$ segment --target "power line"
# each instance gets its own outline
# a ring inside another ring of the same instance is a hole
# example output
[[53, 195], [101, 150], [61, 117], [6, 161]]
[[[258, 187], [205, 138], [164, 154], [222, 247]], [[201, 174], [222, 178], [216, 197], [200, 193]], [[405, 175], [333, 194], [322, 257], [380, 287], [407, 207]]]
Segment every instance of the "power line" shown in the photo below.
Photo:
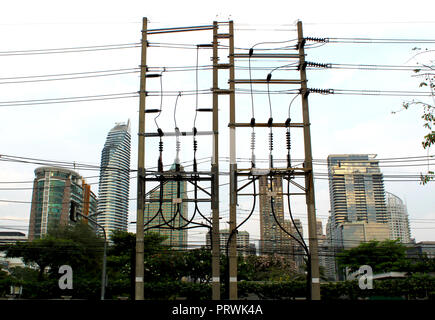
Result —
[[24, 76], [10, 77], [0, 78], [0, 84], [20, 84], [25, 83], [44, 82], [48, 81], [71, 80], [80, 79], [101, 77], [123, 75], [130, 74], [139, 73], [139, 68], [130, 68], [128, 69], [120, 69], [100, 71], [92, 71], [76, 73], [68, 73], [60, 74], [44, 75], [28, 76]]
[[125, 93], [118, 93], [95, 95], [72, 97], [49, 98], [45, 99], [20, 100], [16, 101], [4, 101], [0, 102], [0, 107], [21, 106], [39, 105], [50, 104], [65, 103], [82, 102], [95, 101], [108, 100], [128, 98], [138, 98], [138, 92], [127, 92]]
[[142, 46], [140, 43], [127, 43], [125, 44], [113, 44], [93, 46], [83, 46], [75, 47], [59, 48], [41, 49], [19, 50], [4, 51], [0, 51], [0, 56], [28, 55], [50, 54], [61, 53], [70, 53], [91, 51], [110, 50], [122, 49], [135, 48]]
[[326, 38], [328, 43], [352, 43], [375, 44], [435, 44], [435, 39], [403, 39], [395, 38], [397, 39], [387, 38], [360, 38], [356, 37], [352, 38], [353, 37], [341, 38], [335, 38], [329, 37], [331, 38]]

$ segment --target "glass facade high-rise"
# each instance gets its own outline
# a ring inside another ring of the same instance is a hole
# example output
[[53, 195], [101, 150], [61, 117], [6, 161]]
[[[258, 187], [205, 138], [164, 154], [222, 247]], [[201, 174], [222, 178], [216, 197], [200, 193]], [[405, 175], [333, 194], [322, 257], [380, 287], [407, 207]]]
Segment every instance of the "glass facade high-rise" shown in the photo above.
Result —
[[[155, 232], [167, 237], [163, 244], [179, 249], [183, 249], [187, 248], [187, 239], [188, 233], [187, 229], [171, 229], [169, 225], [175, 228], [180, 228], [187, 225], [188, 213], [188, 207], [187, 202], [183, 202], [182, 199], [187, 199], [187, 181], [166, 181], [163, 186], [163, 191], [157, 186], [148, 196], [149, 202], [145, 204], [144, 213], [144, 221], [147, 228], [153, 227], [148, 232]], [[184, 171], [183, 166], [180, 166], [180, 172]], [[170, 170], [175, 170], [175, 163]], [[159, 201], [161, 199], [166, 201]]]
[[377, 223], [387, 223], [387, 219], [383, 175], [380, 171], [378, 161], [373, 158], [376, 156], [365, 154], [350, 154], [346, 155], [332, 155], [328, 156], [328, 164], [329, 184], [331, 207], [331, 214], [334, 215], [334, 221], [336, 225], [346, 222], [358, 222], [363, 221], [368, 223], [372, 222]]
[[[72, 223], [69, 216], [72, 201], [75, 204], [77, 213], [87, 216], [95, 214], [97, 209], [97, 199], [94, 193], [90, 189], [90, 187], [79, 174], [71, 170], [55, 167], [40, 167], [35, 170], [35, 178], [34, 182], [28, 236], [30, 241], [40, 238], [46, 234], [51, 227], [55, 227]], [[82, 219], [78, 215], [77, 220]]]
[[104, 227], [108, 238], [113, 230], [127, 231], [128, 227], [129, 192], [130, 178], [130, 153], [131, 147], [130, 120], [126, 123], [117, 123], [110, 131], [107, 136], [105, 144], [101, 154], [98, 209], [97, 222]]
[[[383, 177], [379, 167], [379, 161], [375, 159], [376, 155], [362, 154], [342, 154], [338, 155], [330, 155], [327, 160], [328, 164], [329, 185], [331, 209], [327, 227], [326, 245], [332, 256], [342, 249], [346, 249], [358, 246], [362, 242], [373, 240], [384, 240], [389, 239], [389, 229]], [[337, 270], [334, 259], [327, 259], [332, 265], [326, 268], [330, 271]]]
[[410, 243], [410, 231], [408, 215], [406, 206], [401, 199], [392, 193], [386, 192], [387, 215], [388, 217], [390, 229], [390, 239], [394, 240], [398, 239], [403, 243]]

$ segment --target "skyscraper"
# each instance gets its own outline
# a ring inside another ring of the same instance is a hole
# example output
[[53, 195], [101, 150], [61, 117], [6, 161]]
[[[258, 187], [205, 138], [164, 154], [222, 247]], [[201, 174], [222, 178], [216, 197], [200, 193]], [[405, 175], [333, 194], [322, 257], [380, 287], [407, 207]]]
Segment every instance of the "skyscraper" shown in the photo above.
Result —
[[361, 241], [380, 240], [384, 240], [389, 238], [388, 222], [386, 208], [383, 176], [379, 168], [379, 164], [374, 155], [362, 154], [347, 154], [343, 155], [332, 155], [328, 156], [328, 166], [330, 193], [331, 211], [333, 226], [336, 230], [335, 234], [338, 238], [337, 245], [346, 248], [357, 246]]
[[98, 209], [97, 222], [104, 227], [108, 238], [113, 230], [118, 230], [127, 231], [129, 202], [130, 166], [130, 147], [131, 143], [130, 128], [130, 120], [126, 123], [117, 123], [110, 131], [107, 136], [105, 144], [101, 154]]
[[[90, 186], [86, 184], [84, 179], [77, 173], [71, 170], [55, 167], [40, 167], [35, 170], [35, 178], [34, 182], [28, 236], [30, 241], [40, 238], [46, 234], [51, 227], [64, 226], [71, 223], [70, 216], [70, 209], [73, 204], [77, 212], [82, 215], [87, 216], [95, 214], [97, 209], [97, 199], [94, 193], [90, 190]], [[81, 219], [81, 216], [73, 218]]]
[[[236, 235], [237, 239], [237, 250], [238, 254], [245, 256], [250, 255], [252, 250], [251, 245], [249, 242], [250, 237], [248, 231], [238, 231]], [[226, 251], [228, 242], [228, 239], [230, 235], [230, 231], [227, 229], [219, 231], [220, 237], [220, 249], [222, 253], [226, 255]], [[206, 235], [206, 244], [207, 248], [211, 248], [210, 231], [208, 231]]]
[[[290, 260], [293, 265], [297, 262], [298, 258], [303, 258], [299, 253], [300, 247], [292, 237], [288, 233], [298, 238], [298, 235], [291, 221], [284, 218], [284, 207], [282, 181], [282, 176], [276, 176], [271, 179], [267, 176], [261, 176], [259, 180], [260, 216], [260, 238], [259, 251], [260, 255], [275, 254], [281, 255]], [[295, 223], [298, 223], [296, 218]], [[281, 229], [284, 228], [287, 232]]]
[[[186, 190], [187, 181], [166, 181], [163, 186], [162, 195], [159, 187], [149, 193], [149, 202], [145, 204], [144, 215], [144, 221], [146, 225], [146, 228], [155, 227], [148, 231], [158, 233], [167, 237], [164, 244], [180, 249], [186, 248], [187, 244], [187, 229], [170, 229], [168, 225], [178, 228], [187, 225], [188, 213], [188, 209], [187, 202], [178, 203], [176, 199], [186, 199], [187, 195]], [[169, 169], [171, 170], [175, 170], [175, 164]], [[180, 172], [184, 171], [183, 166], [180, 166]], [[165, 201], [159, 202], [161, 197]]]
[[[284, 237], [284, 233], [276, 222], [277, 219], [280, 225], [284, 227], [284, 215], [282, 189], [282, 177], [275, 177], [270, 181], [268, 176], [261, 176], [259, 180], [260, 206], [260, 246], [259, 250], [261, 255], [279, 253], [282, 249]], [[271, 204], [273, 201], [273, 208]]]
[[334, 257], [340, 250], [358, 246], [362, 242], [373, 240], [384, 240], [389, 239], [389, 228], [385, 198], [383, 175], [380, 170], [378, 161], [375, 155], [363, 154], [342, 154], [340, 155], [330, 155], [327, 160], [328, 164], [329, 186], [331, 209], [326, 230], [327, 234], [325, 244], [329, 257], [325, 260], [327, 273], [330, 279], [336, 279], [339, 272]]
[[293, 219], [295, 225], [289, 220], [287, 224], [288, 226], [287, 230], [291, 230], [291, 234], [295, 236], [299, 241], [298, 243], [295, 239], [291, 239], [293, 258], [296, 265], [297, 270], [302, 271], [305, 264], [306, 253], [304, 249], [299, 242], [304, 243], [305, 239], [304, 238], [304, 232], [302, 223], [300, 219]]
[[383, 176], [379, 168], [378, 161], [373, 158], [376, 156], [370, 155], [348, 154], [350, 155], [332, 155], [328, 156], [328, 167], [330, 191], [331, 211], [335, 218], [335, 223], [354, 222], [361, 221], [383, 223], [387, 223], [384, 185], [383, 180]]
[[403, 243], [410, 243], [410, 231], [408, 215], [406, 206], [401, 199], [392, 193], [386, 192], [387, 217], [389, 222], [390, 232], [390, 239], [394, 240], [399, 239]]

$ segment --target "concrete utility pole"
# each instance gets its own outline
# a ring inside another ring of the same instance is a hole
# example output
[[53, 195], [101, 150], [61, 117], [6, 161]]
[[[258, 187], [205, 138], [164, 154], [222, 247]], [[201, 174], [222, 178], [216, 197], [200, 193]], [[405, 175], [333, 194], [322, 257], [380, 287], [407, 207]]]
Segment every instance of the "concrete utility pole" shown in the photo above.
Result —
[[[234, 235], [230, 238], [229, 249], [229, 300], [237, 300], [238, 296], [237, 279], [237, 235], [236, 231], [237, 221], [237, 179], [236, 175], [237, 171], [236, 152], [236, 129], [233, 125], [229, 130], [230, 160], [230, 190], [229, 195], [230, 209], [230, 223], [229, 227], [230, 233]], [[234, 60], [234, 32], [233, 21], [229, 21], [229, 63], [230, 67], [229, 72], [230, 106], [229, 119], [229, 123], [235, 123], [235, 86], [234, 79], [235, 75]]]
[[[220, 299], [220, 291], [217, 290], [220, 283], [220, 270], [219, 266], [220, 252], [219, 213], [219, 159], [218, 136], [219, 123], [218, 122], [218, 101], [220, 95], [229, 95], [230, 109], [230, 122], [235, 122], [235, 103], [234, 78], [234, 50], [233, 21], [219, 23], [215, 21], [213, 24], [213, 87], [213, 129], [214, 135], [212, 169], [214, 179], [212, 197], [213, 228], [212, 237], [212, 261], [213, 283], [213, 299]], [[235, 138], [235, 128], [230, 128], [230, 170], [232, 173], [230, 176], [230, 230], [235, 232], [236, 222], [236, 173]], [[229, 260], [229, 284], [230, 299], [237, 299], [237, 259], [236, 234], [234, 234], [230, 241]], [[219, 55], [218, 48], [220, 39], [229, 41], [229, 55], [228, 53], [229, 63], [219, 63]], [[229, 69], [229, 89], [219, 89], [219, 70], [224, 70]], [[229, 32], [219, 32], [219, 26], [227, 26]]]
[[135, 280], [135, 300], [144, 300], [144, 219], [145, 189], [145, 117], [146, 85], [146, 72], [147, 35], [147, 18], [143, 18], [142, 35], [142, 44], [140, 72], [139, 112], [138, 143], [138, 166], [137, 189], [137, 211], [136, 234], [136, 249]]
[[320, 300], [320, 280], [319, 269], [318, 246], [316, 225], [317, 223], [315, 208], [315, 202], [314, 189], [312, 159], [309, 113], [308, 102], [308, 95], [305, 59], [305, 53], [304, 49], [305, 41], [303, 35], [302, 22], [298, 21], [297, 25], [298, 35], [299, 64], [301, 84], [301, 91], [304, 132], [304, 140], [305, 158], [304, 167], [306, 170], [305, 175], [306, 200], [308, 215], [309, 247], [310, 255], [308, 258], [311, 262], [311, 276], [309, 280], [311, 283], [311, 300]]
[[211, 205], [212, 213], [212, 300], [220, 300], [220, 245], [219, 222], [219, 156], [218, 133], [219, 118], [218, 113], [218, 36], [217, 38], [218, 30], [218, 25], [216, 21], [213, 24], [213, 85], [212, 89], [213, 93], [213, 152], [211, 170], [213, 178], [212, 191], [212, 201]]
[[[143, 17], [142, 36], [141, 72], [140, 81], [138, 141], [138, 174], [137, 195], [136, 250], [136, 262], [135, 295], [136, 300], [144, 300], [144, 232], [145, 228], [144, 213], [144, 209], [147, 195], [145, 185], [147, 181], [159, 181], [163, 177], [152, 178], [148, 178], [145, 173], [145, 137], [156, 137], [156, 133], [145, 133], [145, 114], [148, 113], [160, 112], [162, 110], [145, 108], [146, 92], [146, 78], [152, 78], [157, 76], [154, 74], [147, 74], [146, 55], [147, 57], [147, 36], [160, 34], [184, 32], [208, 30], [213, 30], [213, 44], [201, 44], [197, 47], [209, 48], [213, 47], [213, 110], [213, 132], [196, 132], [197, 135], [213, 135], [213, 154], [211, 166], [211, 172], [205, 174], [209, 174], [214, 178], [199, 178], [203, 181], [209, 181], [213, 180], [211, 195], [212, 223], [212, 296], [214, 300], [220, 300], [220, 251], [219, 228], [219, 166], [218, 161], [219, 157], [218, 152], [218, 96], [224, 90], [219, 90], [218, 85], [218, 71], [222, 66], [218, 64], [218, 24], [216, 21], [213, 25], [151, 29], [147, 29], [147, 19]], [[176, 136], [176, 133], [166, 132], [164, 136]], [[183, 135], [193, 135], [193, 132], [183, 132]]]

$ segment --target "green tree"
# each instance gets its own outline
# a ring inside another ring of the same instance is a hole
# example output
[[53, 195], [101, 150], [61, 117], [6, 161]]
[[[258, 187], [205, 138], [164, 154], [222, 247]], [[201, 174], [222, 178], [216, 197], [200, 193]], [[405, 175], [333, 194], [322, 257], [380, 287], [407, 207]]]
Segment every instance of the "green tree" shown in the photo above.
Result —
[[205, 283], [209, 283], [211, 278], [211, 251], [204, 248], [199, 249], [195, 249], [186, 251], [183, 255], [184, 260], [182, 268], [183, 270], [183, 275], [191, 278], [193, 282]]
[[426, 253], [422, 253], [424, 254], [418, 256], [417, 258], [411, 259], [410, 266], [410, 272], [417, 273], [426, 273], [435, 272], [435, 258], [429, 258]]
[[254, 281], [286, 281], [298, 278], [298, 275], [294, 269], [294, 267], [289, 260], [281, 255], [273, 254], [275, 255], [268, 255], [262, 256], [250, 255], [245, 258], [239, 256], [239, 269], [240, 279]]
[[[94, 296], [98, 291], [98, 286], [101, 280], [102, 255], [103, 251], [103, 240], [97, 236], [93, 230], [84, 222], [80, 222], [73, 225], [50, 229], [47, 235], [42, 238], [29, 242], [18, 242], [12, 245], [8, 245], [5, 249], [6, 257], [21, 257], [26, 265], [36, 267], [38, 274], [36, 282], [28, 277], [22, 280], [26, 282], [26, 295], [37, 298], [48, 298], [58, 295], [57, 280], [59, 277], [58, 270], [61, 265], [67, 265], [71, 266], [73, 270], [74, 288], [74, 295], [82, 297], [89, 297]], [[14, 278], [18, 280], [18, 273]]]
[[[136, 234], [123, 231], [114, 231], [111, 235], [111, 245], [109, 246], [107, 260], [107, 271], [109, 282], [108, 295], [117, 296], [123, 295], [126, 296], [134, 297], [135, 291], [135, 276], [136, 246]], [[167, 250], [167, 247], [163, 245], [163, 241], [167, 238], [155, 232], [147, 232], [144, 236], [144, 263], [160, 252]], [[147, 280], [151, 280], [148, 272], [145, 270], [145, 277]]]
[[341, 268], [348, 268], [349, 272], [355, 272], [363, 265], [368, 265], [372, 267], [374, 273], [383, 273], [393, 271], [409, 271], [409, 261], [406, 256], [406, 247], [397, 240], [392, 240], [378, 241], [374, 240], [368, 242], [362, 243], [358, 246], [350, 249], [344, 250], [337, 255], [337, 262]]

